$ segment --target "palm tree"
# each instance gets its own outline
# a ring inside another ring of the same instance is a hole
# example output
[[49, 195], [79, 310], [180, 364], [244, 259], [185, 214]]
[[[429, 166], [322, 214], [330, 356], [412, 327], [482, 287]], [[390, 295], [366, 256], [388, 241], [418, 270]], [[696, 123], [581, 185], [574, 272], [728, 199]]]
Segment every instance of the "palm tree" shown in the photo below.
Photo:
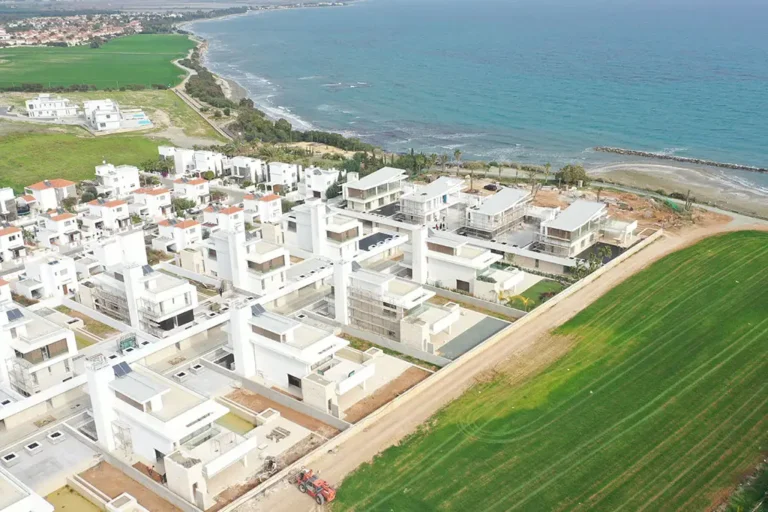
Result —
[[461, 165], [461, 159], [462, 153], [460, 149], [456, 149], [454, 152], [454, 158], [456, 162], [457, 170], [457, 176], [459, 173], [459, 169]]
[[439, 158], [437, 154], [433, 153], [428, 156], [427, 160], [427, 164], [428, 170], [432, 171], [432, 167], [434, 167], [438, 161], [438, 157]]
[[534, 183], [534, 190], [532, 191], [533, 195], [533, 199], [535, 199], [536, 195], [543, 185], [547, 183], [551, 170], [551, 164], [546, 162], [545, 166], [545, 170], [544, 177], [541, 184], [537, 187], [536, 188]]
[[449, 157], [448, 155], [444, 153], [438, 157], [438, 162], [440, 163], [441, 167], [441, 172], [445, 174], [445, 169], [446, 165], [449, 161]]

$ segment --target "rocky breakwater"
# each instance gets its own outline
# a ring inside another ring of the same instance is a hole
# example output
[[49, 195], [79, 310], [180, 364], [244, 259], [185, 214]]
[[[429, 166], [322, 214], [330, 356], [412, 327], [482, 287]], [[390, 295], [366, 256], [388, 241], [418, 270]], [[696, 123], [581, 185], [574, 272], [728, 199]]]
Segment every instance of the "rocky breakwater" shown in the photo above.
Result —
[[739, 164], [718, 162], [710, 160], [678, 156], [661, 153], [633, 150], [613, 147], [599, 146], [592, 149], [596, 152], [611, 153], [630, 156], [635, 156], [659, 159], [695, 164], [731, 169], [735, 169], [761, 173], [768, 173], [768, 168], [764, 168]]

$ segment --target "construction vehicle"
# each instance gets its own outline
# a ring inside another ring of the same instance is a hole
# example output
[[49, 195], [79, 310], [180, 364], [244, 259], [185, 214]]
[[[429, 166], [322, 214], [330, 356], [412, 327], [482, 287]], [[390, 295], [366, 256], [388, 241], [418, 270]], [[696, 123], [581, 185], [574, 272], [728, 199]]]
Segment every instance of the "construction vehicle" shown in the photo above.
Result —
[[314, 498], [317, 503], [322, 506], [326, 503], [331, 502], [335, 499], [336, 493], [335, 489], [325, 481], [316, 476], [311, 469], [302, 468], [299, 472], [296, 478], [296, 482], [299, 490], [303, 493], [305, 493]]

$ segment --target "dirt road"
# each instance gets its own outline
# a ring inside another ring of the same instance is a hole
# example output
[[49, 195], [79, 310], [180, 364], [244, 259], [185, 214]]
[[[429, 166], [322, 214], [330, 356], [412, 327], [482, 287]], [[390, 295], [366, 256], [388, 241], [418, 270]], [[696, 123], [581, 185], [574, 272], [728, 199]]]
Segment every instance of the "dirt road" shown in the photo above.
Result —
[[[371, 461], [376, 454], [399, 441], [446, 404], [458, 397], [485, 371], [503, 364], [505, 371], [526, 371], [526, 355], [536, 351], [540, 342], [547, 337], [549, 331], [572, 317], [615, 286], [660, 258], [694, 243], [703, 238], [728, 231], [751, 229], [768, 230], [768, 222], [749, 226], [736, 221], [726, 225], [696, 228], [682, 234], [669, 233], [637, 254], [608, 271], [592, 283], [556, 305], [537, 319], [511, 332], [508, 338], [497, 345], [497, 350], [483, 353], [481, 357], [474, 357], [448, 378], [428, 388], [393, 412], [343, 443], [336, 452], [326, 454], [313, 464], [313, 469], [319, 470], [323, 478], [337, 485], [341, 483], [344, 477], [363, 463]], [[279, 512], [320, 510], [309, 497], [301, 494], [293, 487], [284, 482], [269, 490], [267, 495], [250, 501], [239, 507], [237, 512]], [[563, 350], [551, 350], [552, 361], [563, 354]], [[540, 360], [530, 371], [545, 367]]]

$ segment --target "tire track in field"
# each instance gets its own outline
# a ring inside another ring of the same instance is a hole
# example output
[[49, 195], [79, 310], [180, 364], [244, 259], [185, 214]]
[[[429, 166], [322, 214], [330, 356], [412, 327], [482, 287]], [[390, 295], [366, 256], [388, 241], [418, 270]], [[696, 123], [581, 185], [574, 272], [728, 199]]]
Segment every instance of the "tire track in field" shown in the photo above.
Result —
[[[587, 385], [580, 391], [574, 394], [578, 395], [589, 391], [600, 391], [614, 382], [680, 337], [695, 327], [695, 324], [688, 324], [685, 330], [661, 343], [648, 344], [634, 353], [632, 357], [626, 359], [600, 376], [598, 379]], [[468, 421], [457, 423], [465, 434], [491, 442], [494, 438], [505, 436], [528, 428], [533, 424], [557, 411], [560, 407], [573, 401], [566, 401], [528, 423], [512, 430], [498, 431], [484, 435], [480, 433], [481, 428], [469, 416]], [[621, 338], [629, 338], [639, 336], [651, 329], [655, 328], [689, 300], [708, 290], [704, 287], [692, 294], [688, 294], [685, 300], [678, 301], [674, 307], [668, 309], [666, 313], [658, 317], [655, 321], [637, 325], [644, 326], [639, 332], [629, 331]], [[500, 442], [512, 442], [532, 436], [553, 423], [561, 417], [580, 405], [589, 398], [591, 394], [587, 394], [582, 400], [571, 406], [555, 418], [533, 431], [514, 438], [506, 438]], [[719, 303], [712, 303], [699, 313], [719, 309], [723, 306]], [[623, 370], [604, 384], [599, 384], [624, 366], [631, 363], [630, 367]], [[715, 283], [708, 283], [703, 286], [709, 286], [723, 280], [741, 267], [738, 268], [717, 279]], [[600, 363], [604, 359], [610, 356], [610, 350], [606, 355], [599, 357], [592, 365]], [[735, 288], [728, 293], [740, 295], [741, 291]], [[474, 410], [476, 416], [482, 415], [484, 409]], [[634, 357], [645, 354], [638, 362]], [[725, 302], [726, 296], [722, 296], [720, 302]], [[499, 411], [495, 419], [505, 412]], [[768, 252], [766, 248], [759, 256]], [[750, 258], [749, 263], [757, 258]]]
[[[746, 333], [732, 342], [717, 354], [701, 364], [694, 370], [686, 375], [677, 383], [658, 395], [655, 399], [646, 404], [630, 415], [624, 418], [591, 440], [578, 447], [568, 455], [563, 457], [535, 476], [504, 495], [501, 499], [497, 500], [488, 510], [494, 509], [501, 503], [527, 486], [529, 482], [540, 480], [546, 476], [545, 474], [556, 468], [561, 469], [543, 484], [529, 492], [526, 498], [507, 510], [514, 510], [557, 481], [562, 475], [566, 474], [577, 465], [601, 452], [606, 445], [610, 445], [616, 440], [657, 415], [662, 408], [657, 408], [627, 428], [619, 432], [609, 439], [566, 468], [561, 467], [562, 463], [573, 459], [582, 451], [588, 448], [625, 423], [656, 405], [662, 398], [666, 398], [672, 391], [677, 391], [676, 396], [682, 396], [728, 362], [748, 348], [761, 336], [768, 333], [768, 317], [760, 322]], [[713, 367], [677, 392], [679, 385], [694, 377], [699, 371], [743, 341], [749, 335], [758, 329], [762, 329], [752, 340], [742, 344], [739, 348]]]

